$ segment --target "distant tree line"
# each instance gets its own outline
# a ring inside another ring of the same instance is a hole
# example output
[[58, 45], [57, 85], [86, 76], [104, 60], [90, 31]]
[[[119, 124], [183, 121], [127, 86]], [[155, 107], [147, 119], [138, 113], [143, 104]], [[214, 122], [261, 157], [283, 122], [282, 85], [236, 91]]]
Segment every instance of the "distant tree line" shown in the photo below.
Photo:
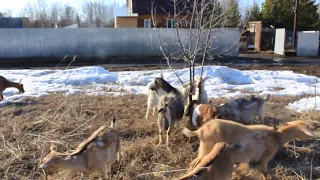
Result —
[[[59, 27], [63, 27], [68, 26], [73, 24], [77, 24], [81, 27], [113, 27], [114, 25], [113, 8], [105, 4], [104, 1], [95, 0], [91, 0], [87, 1], [82, 4], [82, 9], [78, 10], [71, 6], [67, 4], [63, 5], [64, 4], [53, 3], [55, 4], [49, 4], [47, 0], [37, 0], [37, 3], [28, 3], [20, 12], [20, 17], [29, 17], [30, 22], [29, 27], [36, 28], [53, 28], [57, 25]], [[0, 13], [0, 17], [6, 17], [11, 16], [11, 14], [5, 13]]]
[[[255, 3], [250, 7], [248, 9], [247, 7], [245, 21], [258, 21], [263, 19], [283, 23], [284, 27], [292, 30], [294, 25], [294, 21], [295, 1], [297, 0], [266, 0], [262, 4], [260, 9], [259, 4]], [[319, 4], [316, 4], [315, 0], [300, 0], [299, 5], [297, 29], [298, 31], [305, 30], [305, 31], [310, 30], [320, 30], [320, 21], [318, 8]]]
[[[114, 27], [113, 8], [105, 4], [103, 0], [86, 0], [81, 6], [80, 11], [67, 4], [63, 5], [59, 4], [49, 4], [47, 0], [37, 0], [37, 2], [33, 4], [29, 3], [20, 11], [20, 16], [25, 17], [29, 17], [30, 21], [30, 27], [39, 28], [44, 28], [48, 27], [53, 28], [57, 24], [58, 27], [63, 27], [77, 23], [81, 27]], [[282, 23], [287, 29], [293, 29], [294, 19], [294, 12], [295, 0], [267, 0], [259, 6], [255, 1], [250, 7], [247, 7], [244, 16], [241, 16], [239, 8], [238, 0], [227, 0], [223, 1], [215, 0], [216, 2], [216, 10], [214, 11], [217, 15], [221, 14], [221, 18], [224, 18], [224, 24], [220, 26], [233, 27], [244, 25], [249, 21], [259, 21], [263, 19]], [[313, 0], [300, 0], [299, 9], [299, 17], [297, 27], [298, 30], [320, 30], [320, 25], [319, 11], [318, 4]], [[0, 13], [0, 17], [4, 17], [11, 16], [11, 11]]]

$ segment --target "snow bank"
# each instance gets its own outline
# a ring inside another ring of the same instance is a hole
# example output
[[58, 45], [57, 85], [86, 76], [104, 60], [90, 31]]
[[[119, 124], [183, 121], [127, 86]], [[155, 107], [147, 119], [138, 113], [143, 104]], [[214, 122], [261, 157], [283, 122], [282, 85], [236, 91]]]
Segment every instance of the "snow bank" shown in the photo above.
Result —
[[[51, 93], [65, 93], [69, 95], [81, 93], [90, 93], [94, 94], [96, 91], [91, 92], [98, 87], [107, 83], [112, 83], [117, 82], [118, 78], [116, 73], [110, 72], [101, 67], [83, 67], [81, 68], [65, 70], [0, 70], [0, 75], [5, 77], [9, 80], [17, 82], [21, 79], [26, 93], [18, 94], [18, 90], [14, 88], [8, 88], [3, 92], [4, 100], [0, 103], [0, 107], [4, 105], [8, 102], [16, 102], [22, 99], [28, 98], [45, 96]], [[92, 86], [91, 89], [87, 87]]]
[[317, 110], [315, 111], [320, 111], [320, 96], [315, 96], [317, 97], [312, 97], [300, 99], [300, 100], [293, 103], [288, 104], [288, 108], [299, 112], [308, 111]]
[[[181, 86], [181, 83], [170, 69], [163, 70], [141, 71], [110, 72], [101, 67], [92, 66], [66, 70], [0, 70], [0, 75], [17, 82], [21, 79], [26, 91], [24, 94], [17, 94], [18, 90], [10, 88], [4, 91], [5, 100], [0, 103], [0, 106], [10, 102], [18, 101], [24, 98], [33, 97], [45, 96], [51, 93], [64, 93], [67, 95], [73, 95], [83, 93], [94, 95], [98, 94], [113, 95], [122, 95], [127, 93], [142, 94], [146, 94], [146, 85], [152, 81], [155, 77], [159, 77], [162, 72], [164, 79], [174, 86]], [[209, 98], [215, 98], [222, 97], [233, 98], [242, 96], [245, 94], [264, 94], [269, 93], [272, 95], [280, 95], [284, 96], [289, 95], [297, 96], [304, 95], [313, 94], [316, 77], [301, 74], [297, 74], [291, 71], [268, 71], [264, 70], [242, 71], [222, 66], [205, 66], [203, 76], [208, 77], [205, 88], [207, 90]], [[185, 84], [189, 81], [189, 68], [176, 70], [176, 72]], [[201, 67], [195, 69], [197, 75], [200, 75]], [[316, 87], [320, 86], [319, 82]]]

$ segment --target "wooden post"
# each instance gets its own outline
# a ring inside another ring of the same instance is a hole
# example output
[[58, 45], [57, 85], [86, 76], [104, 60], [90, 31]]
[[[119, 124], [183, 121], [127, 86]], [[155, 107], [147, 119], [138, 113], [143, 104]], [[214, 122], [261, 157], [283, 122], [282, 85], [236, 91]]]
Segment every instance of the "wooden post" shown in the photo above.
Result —
[[296, 41], [297, 35], [296, 28], [298, 20], [299, 3], [299, 0], [296, 0], [295, 3], [294, 20], [293, 35], [293, 50], [295, 50], [297, 46], [296, 47], [297, 42], [296, 44], [297, 39]]

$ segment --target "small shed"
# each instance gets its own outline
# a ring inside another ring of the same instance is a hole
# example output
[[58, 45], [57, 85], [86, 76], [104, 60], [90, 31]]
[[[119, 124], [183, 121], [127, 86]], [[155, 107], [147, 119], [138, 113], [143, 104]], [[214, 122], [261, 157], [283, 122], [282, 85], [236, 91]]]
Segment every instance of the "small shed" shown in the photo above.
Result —
[[283, 28], [283, 24], [281, 23], [276, 22], [267, 20], [264, 20], [260, 21], [252, 21], [248, 22], [248, 28], [250, 32], [254, 34], [254, 49], [260, 51], [269, 50], [273, 50], [274, 46], [275, 30], [275, 28]]

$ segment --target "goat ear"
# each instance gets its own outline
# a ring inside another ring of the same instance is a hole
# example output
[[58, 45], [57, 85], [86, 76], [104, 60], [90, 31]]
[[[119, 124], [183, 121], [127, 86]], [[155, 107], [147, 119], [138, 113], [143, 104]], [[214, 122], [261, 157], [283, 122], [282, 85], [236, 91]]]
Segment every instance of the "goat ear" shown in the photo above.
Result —
[[303, 129], [303, 132], [307, 135], [311, 137], [315, 137], [316, 136], [315, 133], [314, 133], [308, 129]]
[[53, 143], [50, 147], [50, 151], [53, 152], [57, 151], [57, 148]]

